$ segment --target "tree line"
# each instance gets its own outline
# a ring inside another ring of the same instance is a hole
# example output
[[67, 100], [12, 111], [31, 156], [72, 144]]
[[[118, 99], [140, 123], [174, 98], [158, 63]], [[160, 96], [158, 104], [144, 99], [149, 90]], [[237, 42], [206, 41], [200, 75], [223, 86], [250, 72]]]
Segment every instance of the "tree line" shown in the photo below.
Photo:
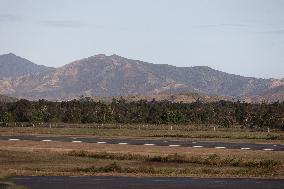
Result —
[[205, 103], [198, 101], [191, 103], [175, 103], [168, 101], [150, 101], [142, 100], [134, 102], [128, 102], [122, 98], [117, 100], [113, 99], [111, 103], [100, 102], [96, 102], [87, 97], [77, 100], [58, 102], [54, 102], [43, 100], [36, 101], [20, 100], [16, 102], [0, 104], [0, 122], [5, 123], [17, 122], [46, 123], [121, 123], [125, 124], [130, 123], [171, 124], [213, 124], [225, 127], [229, 127], [237, 125], [244, 127], [256, 127], [260, 128], [265, 127], [284, 129], [284, 102], [276, 102], [272, 104], [265, 103], [257, 104], [253, 104], [241, 102], [220, 101], [216, 102]]

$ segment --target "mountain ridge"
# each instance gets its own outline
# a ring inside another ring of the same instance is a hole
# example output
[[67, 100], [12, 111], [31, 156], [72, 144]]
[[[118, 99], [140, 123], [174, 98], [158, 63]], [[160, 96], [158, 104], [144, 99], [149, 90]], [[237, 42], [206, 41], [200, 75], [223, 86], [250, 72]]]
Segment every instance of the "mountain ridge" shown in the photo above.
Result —
[[0, 94], [0, 103], [5, 103], [16, 102], [18, 99], [11, 97], [3, 95]]
[[259, 95], [266, 91], [284, 85], [284, 80], [278, 79], [265, 79], [249, 77], [245, 77], [216, 70], [206, 66], [180, 67], [164, 64], [155, 64], [137, 60], [132, 60], [115, 54], [108, 56], [104, 54], [100, 54], [75, 61], [55, 69], [48, 69], [30, 74], [0, 79], [0, 93], [21, 98], [34, 99], [38, 99], [43, 98], [53, 100], [62, 100], [77, 98], [80, 96], [118, 96], [141, 95], [151, 95], [165, 93], [175, 94], [182, 93], [199, 93], [209, 95], [214, 95], [234, 97], [243, 97]]
[[9, 53], [7, 54], [0, 55], [0, 79], [6, 78], [17, 77], [35, 73], [40, 72], [56, 69], [54, 68], [41, 65], [38, 65], [26, 59], [16, 55], [12, 53]]

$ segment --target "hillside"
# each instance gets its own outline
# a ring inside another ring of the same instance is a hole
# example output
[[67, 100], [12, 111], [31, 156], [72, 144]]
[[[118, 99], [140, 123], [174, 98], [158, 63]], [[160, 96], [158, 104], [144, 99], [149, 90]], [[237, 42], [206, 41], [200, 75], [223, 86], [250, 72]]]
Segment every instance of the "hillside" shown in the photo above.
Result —
[[34, 74], [40, 72], [49, 71], [55, 69], [53, 68], [47, 67], [45, 66], [37, 65], [28, 60], [15, 55], [11, 53], [9, 54], [0, 55], [0, 80], [1, 78], [12, 77], [16, 77], [23, 76], [29, 74]]
[[276, 101], [284, 101], [284, 85], [277, 87], [269, 90], [265, 92], [264, 92], [262, 96], [267, 100], [271, 102]]
[[117, 55], [105, 56], [107, 55], [98, 55], [76, 61], [56, 69], [50, 69], [46, 71], [23, 76], [0, 80], [0, 93], [22, 98], [35, 99], [45, 98], [52, 100], [63, 100], [75, 98], [82, 96], [121, 96], [142, 95], [146, 96], [164, 93], [172, 94], [187, 93], [199, 93], [209, 95], [239, 97], [256, 95], [280, 86], [284, 84], [284, 80], [270, 79], [259, 79], [229, 74], [206, 67], [199, 66], [195, 67], [177, 67], [168, 65], [154, 64], [136, 60], [127, 59]]
[[0, 94], [0, 103], [4, 103], [13, 102], [17, 101], [17, 99], [12, 97], [10, 97], [3, 95]]
[[281, 86], [280, 86], [273, 88], [261, 93], [261, 94], [255, 96], [247, 97], [245, 98], [247, 102], [275, 102], [277, 101], [284, 102], [284, 85], [283, 85]]

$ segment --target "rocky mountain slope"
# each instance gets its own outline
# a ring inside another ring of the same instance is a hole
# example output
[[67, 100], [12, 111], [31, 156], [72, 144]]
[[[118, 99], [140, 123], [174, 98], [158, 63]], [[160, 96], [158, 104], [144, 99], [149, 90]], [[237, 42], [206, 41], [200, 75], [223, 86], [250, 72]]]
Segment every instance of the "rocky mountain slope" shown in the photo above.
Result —
[[163, 93], [168, 93], [173, 94], [193, 92], [209, 95], [216, 95], [236, 97], [259, 95], [264, 92], [278, 87], [284, 84], [284, 80], [270, 79], [259, 79], [235, 75], [222, 72], [206, 67], [199, 66], [195, 67], [178, 67], [167, 65], [152, 64], [141, 61], [128, 59], [117, 55], [106, 56], [101, 54], [73, 62], [57, 69], [49, 69], [32, 74], [8, 78], [0, 80], [0, 93], [22, 98], [35, 99], [43, 98], [55, 100], [63, 100], [77, 98], [80, 96], [118, 96], [141, 95], [151, 95]]
[[279, 101], [280, 102], [284, 102], [284, 85], [283, 85], [276, 87], [263, 92], [258, 95], [253, 96], [249, 96], [243, 99], [248, 102], [259, 102], [257, 103], [266, 102], [275, 102]]
[[264, 98], [265, 99], [271, 102], [276, 101], [284, 101], [284, 85], [277, 87], [269, 90], [263, 93], [262, 95]]

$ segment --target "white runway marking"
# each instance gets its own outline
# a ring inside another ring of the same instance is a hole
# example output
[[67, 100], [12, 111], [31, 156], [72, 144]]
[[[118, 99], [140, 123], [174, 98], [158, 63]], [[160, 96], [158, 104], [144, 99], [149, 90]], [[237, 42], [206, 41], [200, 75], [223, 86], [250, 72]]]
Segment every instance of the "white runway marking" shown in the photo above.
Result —
[[83, 141], [71, 141], [74, 143], [81, 143]]
[[265, 151], [273, 151], [275, 149], [262, 149]]
[[180, 142], [182, 140], [169, 140], [172, 142]]
[[156, 144], [143, 144], [146, 146], [154, 146]]
[[203, 148], [203, 146], [193, 146], [193, 148]]
[[273, 145], [275, 147], [278, 145]]
[[182, 145], [169, 145], [169, 147], [180, 147]]
[[129, 143], [119, 143], [117, 144], [123, 145], [127, 145]]
[[196, 144], [198, 142], [193, 142], [191, 143]]
[[97, 144], [106, 144], [106, 142], [97, 142]]
[[250, 150], [252, 148], [241, 148], [241, 150]]
[[53, 140], [41, 140], [44, 142], [51, 142]]
[[9, 141], [19, 141], [21, 139], [9, 139]]
[[214, 147], [217, 149], [226, 149], [226, 147]]

